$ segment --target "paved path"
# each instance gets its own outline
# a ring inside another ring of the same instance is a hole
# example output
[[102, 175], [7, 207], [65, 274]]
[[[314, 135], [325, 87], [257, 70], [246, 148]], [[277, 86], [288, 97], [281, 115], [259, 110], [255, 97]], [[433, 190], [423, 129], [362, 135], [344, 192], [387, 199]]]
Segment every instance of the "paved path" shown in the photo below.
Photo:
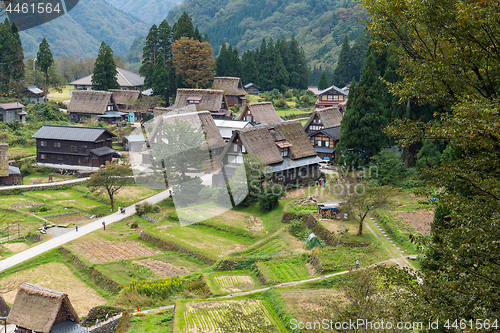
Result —
[[83, 182], [89, 179], [89, 177], [85, 178], [81, 178], [62, 181], [38, 184], [22, 185], [4, 186], [0, 187], [0, 191], [6, 190], [19, 189], [40, 188], [52, 187], [71, 184], [75, 184]]
[[[135, 204], [126, 208], [126, 214], [122, 214], [117, 212], [89, 223], [83, 226], [79, 227], [78, 232], [73, 230], [61, 236], [49, 240], [41, 244], [19, 253], [0, 261], [0, 272], [37, 256], [45, 252], [58, 247], [101, 228], [102, 228], [102, 222], [104, 222], [108, 225], [122, 220], [135, 214]], [[152, 204], [155, 204], [169, 197], [170, 195], [170, 190], [166, 190], [139, 202], [138, 203], [148, 202]]]

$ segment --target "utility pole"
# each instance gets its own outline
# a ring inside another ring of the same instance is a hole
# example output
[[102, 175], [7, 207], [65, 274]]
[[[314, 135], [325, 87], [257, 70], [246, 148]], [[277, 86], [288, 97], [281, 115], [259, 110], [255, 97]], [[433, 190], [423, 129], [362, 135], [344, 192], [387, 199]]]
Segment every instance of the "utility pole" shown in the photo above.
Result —
[[33, 59], [33, 70], [34, 80], [33, 85], [37, 85], [35, 83], [36, 77], [35, 66], [37, 59], [35, 56]]

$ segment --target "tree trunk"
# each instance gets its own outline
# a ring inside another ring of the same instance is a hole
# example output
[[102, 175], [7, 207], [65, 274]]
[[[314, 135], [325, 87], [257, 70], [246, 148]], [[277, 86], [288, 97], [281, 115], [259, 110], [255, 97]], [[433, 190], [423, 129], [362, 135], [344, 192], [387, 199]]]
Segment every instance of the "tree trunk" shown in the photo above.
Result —
[[363, 231], [363, 226], [364, 220], [366, 216], [369, 213], [367, 212], [360, 218], [358, 234], [356, 235], [361, 236]]
[[112, 212], [114, 212], [114, 193], [108, 189], [107, 190], [110, 200], [111, 208]]

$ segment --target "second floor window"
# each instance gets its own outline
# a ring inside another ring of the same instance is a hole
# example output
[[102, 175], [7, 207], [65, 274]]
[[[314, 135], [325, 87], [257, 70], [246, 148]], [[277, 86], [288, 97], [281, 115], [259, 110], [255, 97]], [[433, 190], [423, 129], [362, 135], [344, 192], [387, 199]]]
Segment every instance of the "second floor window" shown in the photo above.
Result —
[[289, 148], [287, 147], [285, 148], [280, 148], [280, 152], [282, 157], [284, 157], [288, 156]]
[[40, 144], [42, 147], [46, 147], [47, 145], [47, 141], [41, 141]]
[[71, 145], [70, 148], [70, 152], [78, 152], [78, 147], [74, 145]]
[[60, 148], [61, 146], [60, 142], [54, 142], [54, 147]]

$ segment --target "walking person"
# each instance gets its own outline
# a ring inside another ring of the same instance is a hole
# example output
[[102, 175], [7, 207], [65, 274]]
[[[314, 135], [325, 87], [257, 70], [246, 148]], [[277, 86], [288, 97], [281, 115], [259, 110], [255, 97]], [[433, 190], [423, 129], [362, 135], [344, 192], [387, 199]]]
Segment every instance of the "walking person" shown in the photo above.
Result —
[[75, 223], [75, 229], [77, 233], [78, 231], [78, 222]]
[[356, 265], [356, 269], [358, 269], [359, 265], [360, 264], [358, 259], [357, 258], [355, 265]]
[[122, 211], [121, 206], [118, 207], [118, 212], [121, 213]]
[[319, 182], [320, 181], [316, 180], [316, 186], [318, 186]]
[[103, 227], [104, 232], [105, 231], [106, 225], [104, 220], [102, 223]]

